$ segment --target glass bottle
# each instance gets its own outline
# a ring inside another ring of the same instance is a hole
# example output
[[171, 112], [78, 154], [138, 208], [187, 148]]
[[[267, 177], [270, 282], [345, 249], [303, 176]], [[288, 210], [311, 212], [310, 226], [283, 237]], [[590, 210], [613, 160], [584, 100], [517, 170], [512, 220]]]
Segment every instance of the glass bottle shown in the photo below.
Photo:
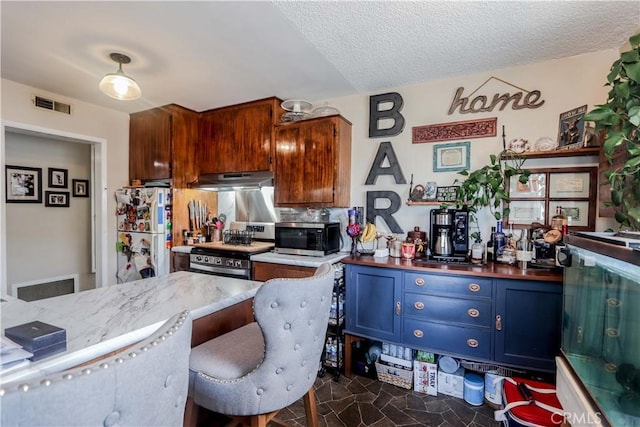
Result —
[[561, 206], [557, 206], [556, 209], [556, 214], [552, 217], [551, 222], [551, 228], [562, 232], [563, 226], [563, 222], [567, 222], [568, 223], [566, 216], [563, 215]]
[[496, 230], [494, 237], [493, 251], [494, 253], [494, 262], [504, 262], [503, 254], [506, 243], [506, 237], [502, 230], [502, 221], [498, 219], [497, 223]]
[[496, 227], [492, 226], [489, 240], [487, 243], [487, 255], [486, 257], [487, 261], [494, 261], [494, 241], [496, 229]]
[[471, 262], [474, 264], [483, 264], [484, 260], [484, 254], [485, 250], [484, 245], [481, 238], [479, 236], [475, 241], [471, 248]]
[[531, 240], [529, 235], [528, 230], [524, 229], [522, 236], [517, 243], [517, 250], [516, 255], [518, 267], [523, 270], [526, 270], [533, 257], [533, 244]]

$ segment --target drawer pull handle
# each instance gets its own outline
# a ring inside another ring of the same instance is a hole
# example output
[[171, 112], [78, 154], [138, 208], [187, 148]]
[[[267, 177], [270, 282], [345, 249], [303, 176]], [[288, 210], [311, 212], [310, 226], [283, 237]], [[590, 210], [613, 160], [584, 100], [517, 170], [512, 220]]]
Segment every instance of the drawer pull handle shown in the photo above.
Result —
[[472, 348], [477, 348], [479, 346], [479, 342], [475, 339], [468, 339], [467, 341], [467, 345]]
[[414, 282], [416, 286], [423, 286], [425, 284], [425, 280], [423, 278], [419, 277], [420, 278], [416, 278]]
[[417, 329], [413, 331], [414, 336], [418, 338], [422, 338], [424, 335], [423, 331]]
[[420, 310], [424, 309], [424, 303], [420, 301], [418, 301], [414, 303], [414, 307], [416, 310]]
[[398, 301], [395, 306], [395, 311], [397, 315], [401, 315], [401, 303]]
[[496, 315], [496, 320], [495, 324], [496, 330], [501, 331], [502, 329], [502, 320], [501, 315]]
[[470, 285], [469, 283], [468, 289], [472, 292], [478, 292], [480, 289], [480, 285], [475, 283], [471, 283]]
[[468, 315], [473, 318], [477, 318], [480, 314], [479, 310], [474, 308], [470, 308], [468, 311]]

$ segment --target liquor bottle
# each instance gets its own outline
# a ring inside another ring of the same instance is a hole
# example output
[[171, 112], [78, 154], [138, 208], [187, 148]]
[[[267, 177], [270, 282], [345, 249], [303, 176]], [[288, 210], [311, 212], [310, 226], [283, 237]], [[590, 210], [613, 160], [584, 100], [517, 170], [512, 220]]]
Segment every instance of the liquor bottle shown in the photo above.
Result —
[[491, 229], [490, 237], [487, 243], [487, 255], [486, 257], [487, 261], [494, 261], [494, 240], [496, 229], [497, 228], [492, 226]]
[[502, 229], [502, 221], [498, 219], [497, 223], [496, 230], [494, 238], [493, 250], [494, 254], [494, 261], [499, 262], [504, 262], [503, 254], [506, 243], [506, 237]]
[[563, 215], [561, 206], [557, 206], [556, 209], [556, 214], [552, 217], [551, 222], [551, 228], [559, 231], [562, 232], [563, 226], [563, 222], [564, 222], [568, 223], [567, 218], [567, 217]]
[[531, 240], [529, 235], [528, 230], [524, 229], [522, 236], [517, 243], [517, 250], [516, 255], [518, 266], [521, 270], [526, 270], [533, 257], [533, 244]]

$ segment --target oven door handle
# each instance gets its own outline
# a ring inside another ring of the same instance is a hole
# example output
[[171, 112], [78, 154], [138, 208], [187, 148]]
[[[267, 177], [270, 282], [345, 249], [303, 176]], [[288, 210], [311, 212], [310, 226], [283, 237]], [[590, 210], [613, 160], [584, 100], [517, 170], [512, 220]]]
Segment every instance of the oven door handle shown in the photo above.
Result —
[[200, 264], [192, 265], [190, 267], [190, 271], [198, 273], [215, 273], [229, 275], [240, 276], [245, 278], [250, 279], [250, 270], [244, 269], [239, 269], [224, 267], [219, 267], [207, 265]]

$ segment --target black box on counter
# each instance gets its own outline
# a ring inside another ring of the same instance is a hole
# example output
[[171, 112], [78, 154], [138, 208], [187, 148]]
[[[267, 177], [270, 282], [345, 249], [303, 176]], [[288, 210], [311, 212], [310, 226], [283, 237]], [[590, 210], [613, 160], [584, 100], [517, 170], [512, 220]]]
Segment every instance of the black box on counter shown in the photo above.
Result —
[[66, 330], [40, 321], [34, 321], [5, 329], [5, 336], [23, 347], [23, 349], [30, 352], [34, 355], [29, 360], [36, 361], [66, 350]]

